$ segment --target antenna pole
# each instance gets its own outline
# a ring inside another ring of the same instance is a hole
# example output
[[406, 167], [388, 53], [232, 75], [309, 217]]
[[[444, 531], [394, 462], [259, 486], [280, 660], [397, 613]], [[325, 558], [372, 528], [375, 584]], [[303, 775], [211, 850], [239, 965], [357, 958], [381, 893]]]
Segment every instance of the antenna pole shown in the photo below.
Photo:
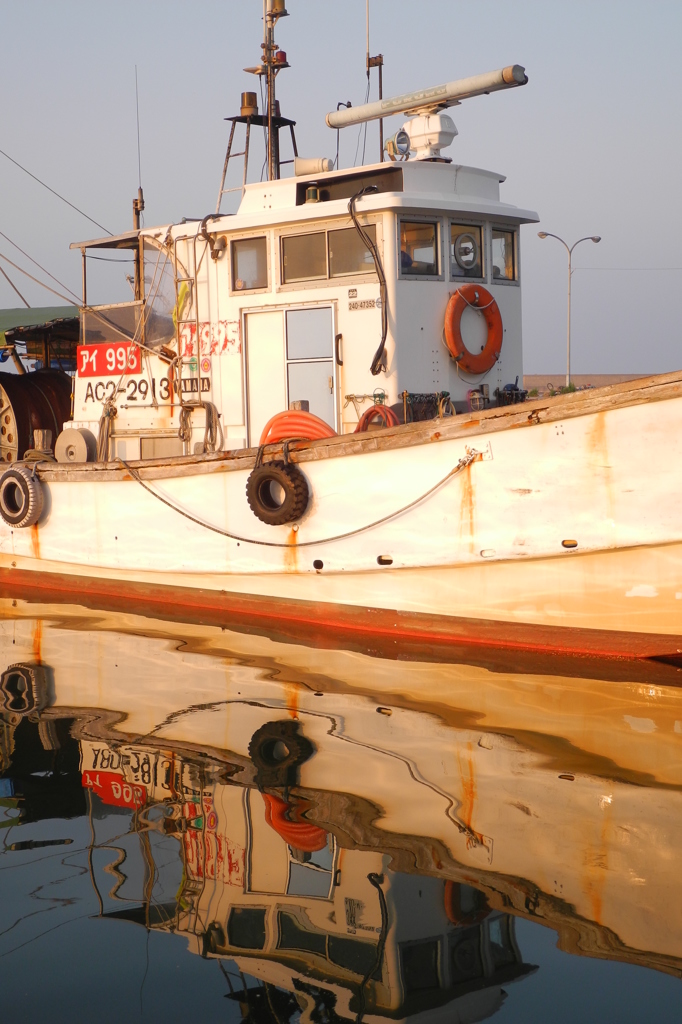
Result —
[[[133, 201], [133, 220], [134, 228], [139, 231], [141, 224], [141, 215], [145, 207], [141, 179], [141, 162], [139, 108], [138, 73], [136, 64], [135, 72], [136, 115], [137, 133], [138, 175], [138, 195]], [[140, 302], [143, 298], [142, 262], [139, 242], [135, 254], [134, 275], [135, 273], [134, 287], [135, 299]]]
[[275, 122], [277, 115], [277, 107], [275, 81], [277, 72], [275, 66], [278, 47], [275, 42], [275, 28], [278, 16], [273, 0], [266, 0], [267, 5], [266, 18], [266, 35], [263, 58], [266, 68], [268, 133], [268, 176], [269, 180], [279, 179], [279, 132]]
[[[370, 0], [366, 0], [366, 65], [368, 84], [369, 86], [370, 70], [373, 66], [378, 68], [379, 82], [379, 101], [383, 100], [383, 55], [380, 54], [374, 57], [370, 57], [370, 29], [369, 6]], [[383, 118], [379, 118], [379, 125], [380, 147], [380, 162], [384, 162], [384, 141]]]
[[138, 185], [141, 190], [141, 158], [140, 135], [139, 104], [138, 79], [138, 69], [136, 64], [135, 67], [135, 83], [136, 105], [137, 142], [138, 168]]

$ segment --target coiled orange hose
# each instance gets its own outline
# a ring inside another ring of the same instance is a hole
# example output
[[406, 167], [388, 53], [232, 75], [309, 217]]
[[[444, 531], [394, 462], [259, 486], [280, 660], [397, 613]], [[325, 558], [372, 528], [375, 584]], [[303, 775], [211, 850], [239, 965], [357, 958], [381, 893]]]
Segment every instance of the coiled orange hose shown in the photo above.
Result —
[[320, 418], [308, 412], [293, 410], [287, 410], [276, 414], [268, 421], [263, 429], [260, 439], [261, 445], [279, 442], [288, 439], [314, 440], [336, 436], [335, 432], [331, 426]]
[[390, 427], [399, 425], [399, 419], [390, 407], [383, 405], [373, 405], [364, 412], [355, 429], [355, 433], [367, 431], [372, 420], [378, 415], [383, 421], [383, 426]]

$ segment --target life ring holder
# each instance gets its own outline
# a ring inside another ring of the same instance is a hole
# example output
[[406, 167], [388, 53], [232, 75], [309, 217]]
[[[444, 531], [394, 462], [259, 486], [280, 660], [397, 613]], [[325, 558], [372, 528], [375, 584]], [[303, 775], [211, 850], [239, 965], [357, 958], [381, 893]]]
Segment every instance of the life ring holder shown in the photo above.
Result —
[[[451, 295], [446, 308], [444, 323], [445, 340], [449, 353], [463, 371], [473, 375], [485, 374], [492, 368], [499, 357], [503, 341], [503, 325], [500, 311], [497, 302], [487, 289], [478, 284], [467, 284], [459, 287], [457, 291]], [[487, 339], [483, 350], [477, 354], [471, 353], [464, 344], [461, 332], [461, 319], [466, 307], [476, 309], [484, 317], [487, 327]]]

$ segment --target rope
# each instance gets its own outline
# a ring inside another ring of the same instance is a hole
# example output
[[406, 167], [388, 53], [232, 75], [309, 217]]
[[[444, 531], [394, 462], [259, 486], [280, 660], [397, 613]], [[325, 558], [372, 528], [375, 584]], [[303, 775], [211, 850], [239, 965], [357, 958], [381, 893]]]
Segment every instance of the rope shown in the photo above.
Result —
[[460, 296], [467, 306], [475, 310], [480, 311], [484, 310], [488, 308], [494, 304], [496, 300], [491, 297], [491, 301], [484, 306], [478, 305], [478, 303], [470, 303], [459, 288], [457, 290]]
[[212, 453], [223, 450], [224, 437], [222, 427], [220, 421], [220, 415], [214, 403], [205, 400], [202, 404], [206, 414], [206, 420], [203, 447], [204, 453]]
[[[352, 537], [367, 531], [394, 519], [408, 511], [429, 497], [455, 476], [472, 463], [481, 454], [476, 450], [471, 449], [446, 476], [423, 494], [398, 510], [369, 524], [333, 537], [299, 543], [295, 547], [300, 548], [329, 543]], [[289, 548], [293, 545], [246, 538], [207, 523], [187, 512], [159, 494], [144, 482], [137, 471], [120, 456], [115, 460], [124, 465], [134, 479], [149, 493], [163, 504], [192, 522], [210, 531], [230, 539], [259, 546], [278, 548]]]
[[192, 432], [192, 408], [188, 406], [180, 407], [179, 414], [179, 422], [178, 437], [182, 440], [187, 443], [191, 442]]
[[117, 408], [112, 398], [105, 400], [101, 417], [99, 422], [97, 452], [97, 462], [108, 462], [112, 423], [117, 414]]

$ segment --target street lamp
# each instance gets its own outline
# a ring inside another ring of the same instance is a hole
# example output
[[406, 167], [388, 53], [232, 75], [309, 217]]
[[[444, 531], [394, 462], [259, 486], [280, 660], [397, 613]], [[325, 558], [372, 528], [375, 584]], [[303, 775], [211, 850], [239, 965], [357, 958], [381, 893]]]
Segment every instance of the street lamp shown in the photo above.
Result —
[[566, 248], [568, 255], [568, 304], [567, 327], [567, 359], [566, 388], [570, 383], [570, 360], [571, 338], [571, 294], [572, 264], [572, 254], [577, 245], [584, 241], [590, 240], [595, 243], [601, 242], [601, 236], [586, 236], [578, 240], [570, 247], [563, 239], [556, 235], [548, 232], [540, 231], [537, 236], [542, 239], [549, 237], [555, 238]]

